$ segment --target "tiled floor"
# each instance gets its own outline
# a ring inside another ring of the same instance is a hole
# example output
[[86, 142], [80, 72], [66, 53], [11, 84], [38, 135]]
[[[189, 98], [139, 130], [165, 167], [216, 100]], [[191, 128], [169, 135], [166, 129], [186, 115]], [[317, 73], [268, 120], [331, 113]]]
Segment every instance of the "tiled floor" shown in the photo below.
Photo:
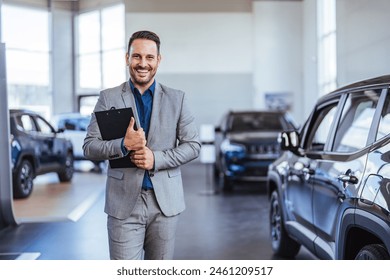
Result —
[[[106, 216], [103, 211], [104, 203], [104, 194], [105, 174], [77, 172], [71, 184], [56, 184], [56, 178], [48, 176], [37, 178], [33, 196], [25, 201], [17, 201], [14, 205], [16, 215], [21, 225], [0, 232], [0, 259], [31, 258], [49, 260], [100, 260], [108, 259], [108, 252], [106, 226]], [[258, 184], [242, 185], [231, 193], [210, 194], [212, 189], [210, 185], [211, 179], [205, 175], [212, 176], [207, 167], [196, 162], [183, 166], [182, 171], [187, 205], [187, 209], [181, 215], [177, 234], [175, 254], [174, 258], [184, 260], [243, 260], [247, 259], [258, 260], [274, 259], [270, 245], [268, 234], [268, 202], [264, 190], [264, 185]], [[302, 248], [296, 259], [314, 259], [311, 254]]]

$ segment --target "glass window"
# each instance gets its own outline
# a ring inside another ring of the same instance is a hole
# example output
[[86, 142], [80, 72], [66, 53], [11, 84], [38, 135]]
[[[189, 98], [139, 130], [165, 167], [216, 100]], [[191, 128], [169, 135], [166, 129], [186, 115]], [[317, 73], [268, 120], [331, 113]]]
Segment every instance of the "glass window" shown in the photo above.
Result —
[[123, 5], [118, 5], [103, 9], [101, 13], [102, 19], [102, 47], [103, 51], [107, 50], [118, 49], [122, 49], [124, 45], [125, 38], [124, 25], [125, 27], [124, 18], [124, 10]]
[[79, 54], [97, 53], [100, 52], [100, 17], [98, 11], [94, 11], [92, 12], [84, 13], [79, 15], [78, 20], [78, 35], [79, 33], [78, 40], [78, 48]]
[[49, 32], [49, 16], [48, 11], [18, 6], [13, 6], [5, 4], [2, 7], [2, 40], [7, 44], [7, 48], [16, 49], [20, 49], [32, 51], [45, 52], [49, 52], [49, 40], [48, 36]]
[[336, 0], [317, 0], [318, 24], [317, 28], [318, 40], [318, 85], [320, 94], [325, 94], [337, 88], [337, 64], [336, 41]]
[[80, 114], [88, 116], [92, 113], [97, 101], [99, 97], [98, 95], [91, 95], [89, 96], [79, 96], [79, 108]]
[[345, 104], [343, 110], [338, 126], [334, 141], [333, 151], [344, 153], [349, 153], [354, 152], [365, 147], [373, 118], [380, 94], [382, 90], [368, 90], [366, 91], [350, 93]]
[[338, 103], [332, 103], [332, 104], [318, 110], [318, 111], [315, 115], [315, 120], [312, 122], [311, 129], [309, 127], [309, 132], [308, 137], [306, 141], [306, 149], [312, 151], [323, 151], [336, 113]]
[[79, 86], [82, 88], [100, 88], [101, 83], [101, 79], [100, 54], [87, 54], [79, 57]]
[[45, 9], [32, 8], [3, 4], [1, 11], [1, 20], [2, 36], [1, 40], [6, 44], [6, 62], [8, 101], [10, 108], [33, 108], [37, 107], [42, 108], [42, 111], [50, 111], [52, 106], [50, 71], [50, 60], [51, 58], [49, 34], [50, 28], [50, 21], [49, 12]]
[[18, 116], [17, 119], [18, 127], [27, 132], [31, 131], [35, 131], [36, 130], [32, 120], [30, 116], [26, 115], [21, 115], [23, 116]]
[[36, 118], [37, 123], [39, 127], [40, 132], [44, 134], [49, 134], [53, 133], [52, 128], [48, 125], [46, 121], [45, 121], [41, 118], [37, 117], [39, 118]]
[[383, 108], [379, 124], [379, 126], [376, 137], [376, 140], [378, 140], [386, 136], [390, 133], [390, 92], [388, 92], [387, 95], [384, 108]]
[[126, 77], [124, 69], [126, 69], [125, 57], [123, 49], [116, 50], [108, 51], [104, 52], [102, 56], [102, 65], [103, 85], [106, 87], [112, 87], [120, 84], [125, 81]]
[[50, 77], [49, 72], [49, 57], [47, 53], [29, 52], [30, 51], [9, 49], [7, 47], [7, 83], [17, 85], [27, 85], [48, 86]]
[[76, 24], [78, 35], [77, 54], [76, 58], [78, 67], [78, 90], [78, 94], [100, 91], [101, 89], [116, 86], [125, 81], [126, 77], [125, 50], [125, 23], [124, 17], [125, 13], [123, 4], [121, 4], [95, 11], [80, 14], [77, 18]]
[[238, 114], [233, 115], [230, 131], [238, 132], [263, 131], [279, 131], [283, 130], [282, 120], [281, 116], [276, 114], [258, 113], [244, 113]]

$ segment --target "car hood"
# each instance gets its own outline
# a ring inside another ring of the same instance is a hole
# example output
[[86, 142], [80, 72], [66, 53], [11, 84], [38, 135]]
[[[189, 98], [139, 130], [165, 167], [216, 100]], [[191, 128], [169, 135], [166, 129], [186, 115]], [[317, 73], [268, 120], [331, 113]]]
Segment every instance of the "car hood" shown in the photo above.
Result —
[[275, 141], [277, 140], [279, 133], [280, 132], [244, 132], [246, 133], [241, 132], [239, 133], [229, 133], [227, 134], [227, 138], [231, 141], [241, 143], [250, 143], [266, 141], [274, 140]]

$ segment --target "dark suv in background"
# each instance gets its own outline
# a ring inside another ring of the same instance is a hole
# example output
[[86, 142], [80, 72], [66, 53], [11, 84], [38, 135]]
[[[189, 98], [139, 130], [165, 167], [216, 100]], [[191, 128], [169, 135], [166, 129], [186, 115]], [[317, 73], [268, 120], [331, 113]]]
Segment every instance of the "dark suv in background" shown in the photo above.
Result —
[[320, 98], [307, 121], [299, 131], [287, 131], [280, 134], [281, 148], [286, 152], [269, 167], [268, 182], [270, 200], [270, 230], [272, 245], [275, 254], [287, 258], [295, 257], [302, 244], [320, 259], [390, 259], [390, 99], [390, 75], [357, 82], [339, 89]]
[[279, 133], [284, 130], [290, 130], [295, 128], [295, 125], [288, 113], [277, 111], [229, 111], [222, 119], [220, 125], [215, 128], [216, 134], [215, 140], [216, 154], [216, 160], [214, 168], [216, 178], [220, 187], [225, 190], [231, 190], [235, 181], [265, 181], [267, 177], [268, 167], [274, 160], [280, 156], [280, 149], [277, 141]]
[[62, 130], [55, 131], [51, 124], [41, 116], [35, 112], [24, 110], [10, 110], [11, 153], [13, 182], [13, 192], [14, 198], [25, 198], [29, 196], [33, 189], [33, 179], [38, 175], [53, 172], [57, 172], [60, 182], [68, 182], [72, 179], [74, 170], [73, 165], [73, 147], [71, 142], [63, 137]]

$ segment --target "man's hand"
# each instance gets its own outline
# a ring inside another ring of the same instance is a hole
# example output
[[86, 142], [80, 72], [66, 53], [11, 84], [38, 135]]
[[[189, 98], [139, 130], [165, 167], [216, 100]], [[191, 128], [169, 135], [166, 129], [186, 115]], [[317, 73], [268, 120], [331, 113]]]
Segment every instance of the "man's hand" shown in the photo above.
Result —
[[154, 157], [153, 153], [148, 147], [144, 146], [143, 148], [131, 152], [130, 157], [132, 162], [139, 168], [146, 169], [144, 170], [149, 170], [153, 169], [154, 163]]
[[132, 116], [131, 119], [127, 129], [126, 132], [124, 139], [124, 145], [126, 149], [130, 151], [140, 149], [146, 146], [146, 142], [145, 134], [142, 128], [137, 129], [139, 130], [134, 130], [134, 126], [135, 120]]

